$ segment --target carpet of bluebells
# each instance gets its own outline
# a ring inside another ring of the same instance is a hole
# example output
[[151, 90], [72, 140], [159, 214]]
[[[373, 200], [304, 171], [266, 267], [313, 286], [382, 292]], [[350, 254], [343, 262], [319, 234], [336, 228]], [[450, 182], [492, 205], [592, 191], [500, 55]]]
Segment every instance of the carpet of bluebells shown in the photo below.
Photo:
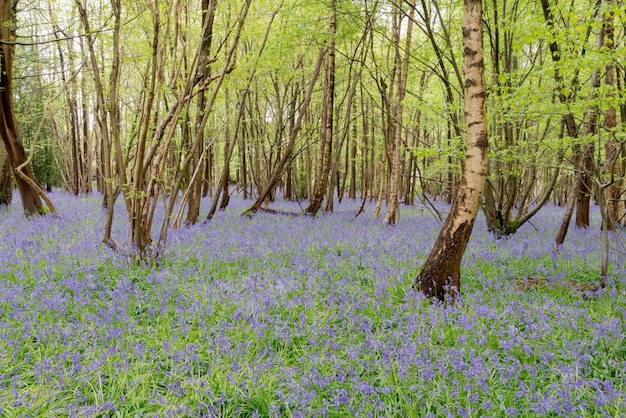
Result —
[[[356, 220], [352, 215], [360, 202], [342, 202], [333, 213], [311, 218], [260, 213], [248, 218], [239, 215], [250, 203], [234, 197], [228, 209], [210, 222], [172, 232], [158, 267], [136, 265], [101, 244], [104, 215], [100, 196], [78, 197], [52, 193], [60, 216], [24, 219], [18, 202], [0, 211], [0, 416], [142, 417], [242, 417], [411, 416], [452, 417], [623, 416], [626, 412], [626, 257], [622, 246], [626, 235], [612, 236], [611, 271], [607, 288], [592, 294], [578, 292], [566, 283], [597, 283], [602, 248], [596, 212], [593, 227], [584, 230], [573, 228], [559, 254], [551, 247], [563, 209], [548, 206], [514, 236], [498, 240], [485, 231], [484, 219], [479, 218], [463, 261], [462, 302], [452, 306], [428, 303], [410, 287], [441, 226], [423, 206], [403, 207], [401, 220], [394, 228], [372, 219], [372, 205]], [[125, 213], [120, 206], [114, 234], [118, 242], [127, 240]], [[521, 287], [517, 278], [543, 279], [550, 285]], [[272, 207], [298, 212], [299, 204], [277, 202]]]

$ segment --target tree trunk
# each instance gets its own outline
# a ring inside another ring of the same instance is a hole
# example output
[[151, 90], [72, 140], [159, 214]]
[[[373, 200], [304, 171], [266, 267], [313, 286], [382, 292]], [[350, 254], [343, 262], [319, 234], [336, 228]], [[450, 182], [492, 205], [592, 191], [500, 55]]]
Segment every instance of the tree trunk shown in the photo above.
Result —
[[[352, 135], [350, 141], [350, 145], [349, 158], [347, 159], [348, 165], [346, 173], [347, 174], [349, 168], [350, 177], [350, 181], [348, 194], [348, 198], [354, 200], [356, 199], [357, 181], [356, 163], [357, 159], [358, 141], [357, 125], [355, 120], [352, 124]], [[355, 113], [356, 115], [356, 100], [354, 103]]]
[[393, 122], [395, 126], [393, 130], [393, 137], [391, 157], [391, 168], [389, 180], [389, 199], [387, 205], [387, 212], [385, 218], [385, 224], [394, 225], [398, 222], [400, 216], [399, 201], [399, 196], [401, 185], [400, 179], [402, 147], [403, 119], [403, 102], [406, 90], [410, 52], [412, 30], [415, 7], [416, 0], [413, 0], [409, 11], [406, 35], [404, 54], [401, 56], [400, 43], [400, 35], [402, 23], [402, 13], [398, 13], [397, 21], [394, 25], [395, 54], [396, 78], [397, 85], [396, 96], [394, 106], [394, 115]]
[[[203, 18], [203, 36], [198, 58], [198, 66], [196, 70], [196, 83], [203, 83], [210, 77], [211, 73], [209, 63], [209, 58], [213, 34], [213, 24], [217, 0], [202, 0], [201, 7]], [[185, 223], [189, 225], [196, 223], [199, 216], [205, 170], [200, 170], [198, 175], [194, 177], [190, 186], [187, 215]], [[201, 156], [204, 145], [204, 132], [198, 131], [202, 125], [202, 118], [206, 103], [206, 89], [201, 89], [196, 100], [196, 114], [195, 127], [196, 125], [195, 137], [199, 137], [199, 145], [194, 152], [192, 167], [197, 167], [204, 162]]]
[[[83, 157], [82, 162], [83, 166], [82, 170], [85, 176], [83, 185], [85, 193], [91, 193], [93, 188], [92, 183], [93, 172], [92, 166], [94, 155], [93, 150], [93, 146], [90, 140], [90, 118], [88, 106], [88, 93], [86, 83], [86, 77], [82, 77], [81, 81], [82, 119], [82, 151]], [[85, 58], [86, 56], [84, 49], [84, 42], [82, 38], [80, 40], [81, 52]], [[97, 176], [97, 182], [100, 181], [101, 176]], [[96, 160], [96, 166], [99, 164]]]
[[240, 179], [241, 185], [243, 192], [243, 199], [246, 200], [249, 198], [248, 183], [248, 176], [246, 144], [246, 140], [248, 133], [248, 127], [245, 118], [242, 122], [242, 132], [240, 136], [239, 144], [240, 166]]
[[95, 84], [96, 92], [96, 117], [101, 137], [100, 151], [101, 149], [101, 161], [104, 191], [104, 198], [103, 203], [107, 210], [107, 214], [102, 241], [114, 250], [117, 250], [117, 245], [111, 235], [114, 210], [113, 180], [111, 170], [111, 143], [110, 139], [107, 112], [107, 104], [105, 99], [103, 86], [100, 74], [100, 69], [97, 61], [92, 34], [90, 28], [87, 11], [80, 0], [75, 0], [79, 12], [85, 35], [90, 62]]
[[[576, 196], [582, 181], [580, 170], [581, 154], [576, 152], [574, 158], [575, 162], [574, 185], [570, 195], [568, 195], [566, 209], [559, 230], [555, 239], [555, 243], [557, 250], [562, 244], [566, 236], [576, 202]], [[576, 96], [573, 92], [566, 96], [563, 87], [563, 78], [560, 70], [561, 66], [557, 66], [555, 70], [555, 80], [557, 83], [557, 91], [560, 103], [567, 104]], [[577, 124], [571, 112], [564, 116], [563, 120], [565, 124], [568, 136], [571, 138], [578, 138], [578, 133]], [[548, 0], [541, 0], [541, 3], [545, 21], [550, 30], [554, 31], [554, 15]], [[555, 38], [550, 42], [549, 46], [551, 54], [551, 58], [554, 63], [558, 63], [561, 59], [561, 53], [559, 45]], [[572, 86], [578, 86], [578, 70], [576, 70], [572, 79]], [[585, 45], [590, 32], [588, 29], [584, 43]], [[580, 55], [584, 54], [584, 47]]]
[[[576, 208], [576, 226], [581, 227], [588, 227], [590, 223], [590, 204], [592, 189], [592, 177], [595, 171], [594, 153], [595, 147], [594, 143], [597, 132], [598, 117], [599, 109], [597, 103], [593, 102], [597, 95], [597, 90], [600, 86], [601, 82], [599, 69], [595, 68], [592, 73], [590, 90], [590, 98], [592, 102], [587, 109], [584, 126], [584, 131], [585, 143], [583, 144], [578, 167], [581, 177], [579, 188], [574, 191], [577, 195]], [[598, 31], [596, 42], [596, 50], [601, 51], [604, 41], [604, 27]]]
[[[592, 184], [591, 173], [594, 168], [593, 154], [595, 148], [591, 140], [587, 145], [583, 146], [583, 150], [581, 156], [579, 168], [581, 177], [578, 189], [574, 190], [576, 194], [576, 214], [575, 223], [577, 227], [588, 227], [590, 224], [590, 204], [592, 189]], [[598, 115], [591, 111], [588, 115], [589, 119], [594, 119], [593, 125], [587, 125], [591, 131], [596, 131], [595, 125]], [[595, 134], [590, 132], [591, 135]]]
[[419, 288], [427, 298], [436, 298], [443, 301], [445, 295], [449, 294], [452, 300], [456, 300], [460, 290], [460, 263], [472, 231], [474, 221], [480, 205], [481, 196], [484, 189], [487, 175], [488, 151], [489, 145], [488, 141], [485, 99], [484, 64], [482, 33], [482, 7], [481, 0], [465, 0], [464, 5], [463, 33], [464, 43], [464, 71], [465, 77], [464, 90], [467, 131], [467, 149], [461, 181], [450, 213], [443, 226], [432, 250], [414, 284], [414, 288]]
[[304, 212], [315, 216], [320, 208], [327, 189], [330, 174], [332, 154], [334, 110], [335, 67], [335, 35], [337, 22], [336, 21], [336, 0], [331, 0], [331, 13], [330, 18], [328, 47], [326, 65], [326, 74], [324, 86], [324, 98], [322, 124], [322, 136], [320, 146], [317, 173], [313, 198]]
[[5, 152], [3, 144], [0, 148], [0, 205], [7, 206], [11, 204], [13, 195], [12, 182], [11, 169], [10, 162]]
[[10, 42], [15, 28], [14, 19], [13, 1], [5, 0], [0, 3], [0, 39], [4, 41], [0, 46], [0, 132], [15, 179], [21, 198], [23, 208], [26, 215], [42, 214], [46, 212], [40, 196], [43, 193], [34, 180], [32, 174], [27, 166], [22, 167], [27, 160], [14, 112], [12, 85], [12, 74], [14, 46]]
[[[605, 201], [607, 206], [606, 217], [603, 221], [608, 229], [613, 230], [619, 218], [619, 199], [618, 162], [620, 147], [619, 143], [615, 137], [615, 131], [617, 127], [617, 109], [611, 104], [606, 111], [604, 125], [609, 137], [605, 145], [606, 170], [608, 175], [609, 184], [606, 188], [605, 193]], [[606, 0], [607, 11], [604, 16], [604, 44], [613, 55], [615, 51], [614, 5], [614, 0]], [[616, 79], [615, 65], [611, 63], [606, 67], [605, 80], [605, 84], [609, 90], [608, 97], [612, 99], [615, 97]]]

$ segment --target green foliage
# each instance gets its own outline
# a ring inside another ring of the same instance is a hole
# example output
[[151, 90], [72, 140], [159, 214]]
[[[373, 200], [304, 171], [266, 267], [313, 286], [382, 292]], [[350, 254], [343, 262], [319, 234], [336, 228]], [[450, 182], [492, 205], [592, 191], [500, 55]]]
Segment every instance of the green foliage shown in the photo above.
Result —
[[[44, 108], [47, 98], [47, 92], [42, 95], [43, 89], [40, 79], [31, 73], [39, 70], [30, 63], [37, 52], [33, 50], [21, 49], [15, 61], [14, 76], [19, 81], [14, 83], [15, 99], [15, 113], [27, 159], [31, 149], [31, 141], [35, 140], [35, 145], [31, 163], [29, 167], [37, 182], [44, 188], [48, 186], [58, 187], [63, 185], [63, 180], [56, 159], [63, 152], [53, 145], [51, 120], [45, 119], [40, 130], [41, 120], [44, 116]], [[35, 137], [39, 130], [39, 137]]]

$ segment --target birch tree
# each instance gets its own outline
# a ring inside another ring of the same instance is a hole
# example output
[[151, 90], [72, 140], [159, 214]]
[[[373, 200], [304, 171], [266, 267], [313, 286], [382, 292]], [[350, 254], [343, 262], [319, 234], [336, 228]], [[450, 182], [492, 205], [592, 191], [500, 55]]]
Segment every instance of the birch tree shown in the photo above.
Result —
[[488, 137], [485, 99], [486, 95], [484, 76], [484, 60], [482, 34], [482, 0], [465, 0], [463, 24], [464, 51], [463, 56], [465, 111], [467, 130], [467, 148], [462, 176], [455, 200], [431, 252], [414, 284], [414, 288], [421, 290], [423, 294], [429, 298], [436, 298], [443, 301], [447, 293], [453, 301], [458, 298], [460, 289], [460, 263], [471, 234], [486, 182], [488, 165]]

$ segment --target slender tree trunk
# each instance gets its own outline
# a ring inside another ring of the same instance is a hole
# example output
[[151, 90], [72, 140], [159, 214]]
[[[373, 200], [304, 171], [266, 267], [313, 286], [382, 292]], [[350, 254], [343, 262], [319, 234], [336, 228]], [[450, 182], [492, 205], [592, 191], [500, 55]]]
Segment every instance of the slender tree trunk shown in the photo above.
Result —
[[[82, 160], [83, 166], [82, 170], [85, 176], [83, 188], [85, 193], [91, 193], [93, 189], [92, 182], [93, 172], [92, 165], [94, 156], [93, 147], [91, 140], [89, 108], [88, 101], [88, 95], [86, 83], [86, 77], [81, 77], [82, 123], [82, 148], [83, 158]], [[84, 50], [84, 42], [82, 38], [80, 39], [81, 51], [86, 60], [87, 55]], [[97, 176], [97, 182], [100, 181], [101, 176]], [[98, 162], [96, 162], [96, 166], [98, 166]]]
[[[592, 177], [596, 166], [594, 161], [595, 137], [597, 133], [598, 117], [599, 110], [597, 103], [593, 103], [587, 108], [584, 126], [584, 132], [585, 142], [582, 147], [580, 159], [578, 168], [581, 174], [581, 180], [578, 189], [574, 189], [577, 195], [576, 208], [576, 226], [581, 227], [588, 227], [590, 224], [590, 204], [592, 189]], [[596, 91], [600, 86], [601, 82], [599, 69], [597, 68], [592, 72], [590, 97], [593, 101], [597, 95]], [[596, 50], [600, 52], [604, 43], [604, 28], [601, 28], [598, 32], [596, 39]]]
[[[148, 7], [152, 16], [153, 32], [151, 58], [151, 64], [146, 91], [147, 98], [142, 113], [139, 131], [139, 137], [135, 150], [135, 162], [132, 172], [133, 197], [129, 211], [131, 227], [131, 241], [139, 253], [139, 257], [148, 258], [146, 252], [152, 244], [151, 221], [146, 215], [148, 211], [150, 197], [145, 194], [147, 179], [146, 180], [147, 166], [144, 161], [147, 150], [147, 143], [152, 115], [155, 110], [154, 106], [159, 68], [159, 52], [161, 45], [159, 40], [160, 30], [160, 12], [157, 4], [150, 1]], [[112, 125], [116, 124], [112, 115]]]
[[324, 97], [322, 127], [322, 136], [318, 161], [318, 167], [313, 198], [304, 212], [315, 216], [320, 208], [328, 186], [331, 166], [333, 137], [335, 72], [335, 53], [336, 13], [336, 0], [331, 0], [331, 9], [326, 66], [326, 74], [324, 86]]
[[243, 199], [246, 200], [249, 198], [248, 183], [247, 150], [246, 144], [248, 135], [248, 127], [245, 118], [242, 122], [242, 132], [240, 136], [239, 144], [240, 166], [240, 177], [241, 185], [243, 192]]
[[110, 160], [112, 148], [109, 132], [107, 109], [107, 103], [105, 99], [103, 86], [100, 74], [100, 69], [97, 61], [92, 34], [90, 28], [87, 11], [80, 0], [75, 0], [79, 13], [85, 34], [88, 52], [89, 52], [90, 62], [95, 84], [96, 96], [96, 117], [101, 137], [101, 143], [100, 147], [104, 190], [104, 202], [107, 209], [107, 217], [105, 223], [103, 238], [103, 242], [110, 246], [112, 249], [117, 250], [117, 245], [111, 235], [114, 210], [113, 180], [111, 170], [111, 160]]
[[[296, 200], [298, 199], [294, 184], [294, 177], [296, 177], [297, 169], [294, 175], [294, 170], [295, 160], [293, 160], [288, 163], [286, 174], [285, 185], [285, 191], [284, 196], [286, 200]], [[296, 121], [297, 104], [296, 100], [297, 100], [299, 88], [296, 83], [296, 86], [293, 91], [292, 99], [289, 106], [289, 124], [288, 122], [289, 130], [290, 134], [294, 129]]]
[[12, 182], [11, 167], [10, 162], [6, 154], [4, 148], [4, 144], [0, 148], [0, 206], [7, 206], [11, 204], [13, 195]]
[[389, 200], [387, 206], [387, 211], [384, 222], [390, 225], [395, 225], [399, 219], [400, 214], [399, 203], [399, 196], [401, 186], [400, 175], [401, 167], [403, 123], [403, 102], [406, 90], [410, 53], [412, 30], [416, 0], [413, 0], [410, 6], [407, 27], [404, 54], [401, 54], [400, 45], [400, 32], [402, 24], [402, 14], [398, 13], [397, 22], [394, 26], [396, 33], [394, 36], [395, 40], [395, 64], [397, 73], [396, 80], [397, 84], [396, 94], [396, 98], [394, 106], [394, 118], [393, 122], [395, 126], [393, 130], [394, 136], [391, 157], [391, 168], [389, 184]]
[[[388, 177], [386, 174], [386, 168], [384, 160], [379, 162], [378, 171], [378, 191], [376, 203], [373, 214], [373, 219], [378, 219], [381, 211], [384, 198], [387, 193], [387, 181]], [[384, 153], [382, 157], [384, 159]]]
[[[347, 158], [347, 164], [349, 168], [350, 178], [350, 182], [348, 194], [348, 198], [354, 200], [356, 199], [357, 181], [357, 165], [358, 137], [357, 126], [356, 121], [352, 123], [352, 135], [350, 143], [350, 147], [349, 158]], [[355, 114], [356, 112], [356, 100], [354, 103]]]
[[[213, 25], [217, 0], [202, 0], [201, 8], [203, 16], [203, 28], [205, 27], [198, 59], [198, 66], [196, 72], [196, 83], [204, 83], [211, 76], [211, 69], [209, 65], [209, 58], [213, 35]], [[204, 182], [205, 171], [201, 170], [198, 175], [194, 178], [190, 187], [186, 224], [195, 224], [198, 218], [200, 210], [200, 203], [202, 195], [202, 186]], [[202, 118], [206, 103], [206, 93], [205, 89], [201, 89], [196, 100], [196, 116], [195, 125], [196, 127], [195, 136], [199, 138], [199, 145], [194, 153], [192, 168], [203, 163], [201, 156], [204, 145], [204, 132], [200, 132], [199, 129], [202, 125]]]
[[[573, 188], [567, 200], [566, 210], [564, 214], [560, 228], [555, 239], [555, 245], [557, 249], [562, 245], [566, 236], [574, 209], [576, 204], [576, 197], [582, 181], [580, 174], [580, 166], [581, 156], [578, 151], [574, 157], [575, 162], [574, 166], [575, 170]], [[572, 93], [566, 96], [562, 86], [564, 84], [560, 66], [556, 66], [554, 78], [557, 83], [559, 101], [564, 104], [569, 104], [571, 100], [576, 96]], [[578, 138], [578, 131], [577, 124], [571, 112], [565, 115], [563, 119], [566, 127], [567, 133], [570, 138]], [[550, 30], [555, 30], [554, 15], [548, 0], [541, 0], [541, 3], [545, 21]], [[561, 59], [561, 53], [559, 45], [555, 39], [549, 43], [551, 58], [554, 63], [559, 63]], [[575, 71], [571, 85], [578, 86], [578, 71]], [[587, 30], [585, 44], [591, 30]], [[584, 54], [585, 48], [580, 53]]]
[[448, 292], [452, 300], [456, 300], [460, 290], [460, 263], [471, 234], [475, 218], [478, 211], [487, 176], [489, 143], [488, 142], [486, 108], [485, 104], [486, 94], [484, 78], [484, 61], [482, 35], [482, 0], [465, 0], [464, 5], [463, 31], [464, 45], [464, 70], [465, 78], [464, 89], [467, 132], [467, 151], [461, 180], [454, 203], [431, 252], [413, 286], [419, 289], [429, 298], [443, 299]]
[[305, 136], [305, 151], [306, 159], [305, 163], [306, 169], [306, 196], [308, 202], [312, 201], [313, 197], [313, 163], [311, 134], [307, 133]]
[[224, 210], [228, 205], [230, 197], [229, 193], [230, 173], [230, 161], [236, 140], [240, 122], [243, 112], [243, 100], [239, 109], [238, 116], [236, 121], [235, 136], [231, 138], [230, 119], [230, 97], [229, 90], [227, 87], [224, 92], [225, 102], [225, 111], [227, 116], [226, 121], [225, 132], [224, 155], [223, 173], [218, 188], [221, 188], [221, 195], [220, 210]]
[[363, 199], [367, 199], [370, 181], [369, 166], [368, 162], [369, 156], [369, 151], [368, 138], [369, 134], [367, 104], [362, 92], [361, 90], [362, 116], [362, 137], [361, 160], [361, 193]]
[[[619, 185], [618, 174], [620, 144], [615, 138], [615, 133], [617, 126], [617, 109], [611, 103], [605, 113], [604, 127], [608, 133], [609, 137], [605, 145], [605, 154], [606, 168], [610, 184], [606, 187], [604, 199], [607, 207], [606, 214], [607, 220], [603, 219], [607, 228], [611, 230], [615, 228], [615, 224], [619, 218]], [[605, 0], [606, 10], [603, 19], [605, 23], [604, 28], [604, 42], [608, 50], [613, 54], [615, 50], [614, 8], [615, 4], [614, 0]], [[609, 91], [608, 96], [611, 100], [615, 97], [616, 81], [615, 66], [611, 63], [606, 68], [605, 79], [605, 83]]]

